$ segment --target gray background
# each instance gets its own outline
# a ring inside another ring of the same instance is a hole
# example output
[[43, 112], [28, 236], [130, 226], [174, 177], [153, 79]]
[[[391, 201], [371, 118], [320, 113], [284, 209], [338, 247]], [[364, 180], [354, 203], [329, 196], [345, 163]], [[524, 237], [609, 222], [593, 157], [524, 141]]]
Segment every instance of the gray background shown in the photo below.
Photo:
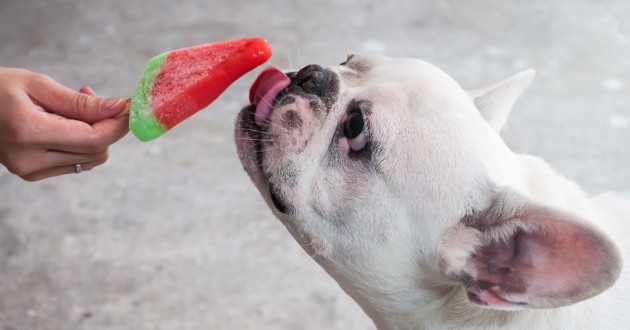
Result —
[[[0, 329], [373, 329], [372, 324], [292, 239], [280, 223], [273, 218], [244, 173], [236, 156], [232, 133], [235, 113], [247, 103], [247, 91], [260, 68], [238, 81], [210, 107], [153, 142], [141, 143], [130, 135], [111, 147], [111, 161], [92, 171], [29, 184], [0, 168]], [[166, 50], [227, 39], [256, 36], [267, 38], [276, 50], [269, 64], [288, 70], [312, 63], [339, 64], [350, 51], [422, 58], [440, 66], [469, 89], [530, 67], [537, 71], [537, 77], [517, 105], [502, 136], [515, 151], [538, 155], [593, 194], [609, 190], [630, 196], [630, 19], [630, 1], [561, 0], [557, 1], [278, 1], [207, 1], [0, 0], [0, 65], [20, 67], [44, 73], [73, 88], [89, 85], [102, 96], [131, 96], [147, 59]]]

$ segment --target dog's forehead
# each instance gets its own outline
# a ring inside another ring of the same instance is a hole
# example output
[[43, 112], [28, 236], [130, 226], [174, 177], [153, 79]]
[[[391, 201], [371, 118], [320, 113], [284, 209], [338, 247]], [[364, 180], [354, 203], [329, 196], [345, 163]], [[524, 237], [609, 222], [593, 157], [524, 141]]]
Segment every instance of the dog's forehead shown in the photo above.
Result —
[[[350, 55], [347, 62], [338, 68], [344, 89], [342, 93], [342, 103], [351, 100], [367, 100], [383, 114], [394, 112], [400, 117], [406, 113], [414, 113], [419, 114], [420, 109], [424, 115], [431, 113], [436, 117], [451, 112], [464, 112], [474, 116], [479, 116], [470, 98], [457, 82], [439, 68], [427, 62], [411, 58], [392, 58], [383, 56], [363, 55]], [[390, 122], [399, 121], [391, 118]], [[379, 118], [379, 113], [373, 114]]]
[[437, 67], [425, 61], [413, 58], [394, 58], [382, 56], [368, 55], [350, 55], [345, 65], [356, 73], [362, 76], [364, 82], [369, 82], [390, 81], [394, 80], [398, 81], [421, 82], [438, 82], [456, 87], [458, 86], [449, 75]]

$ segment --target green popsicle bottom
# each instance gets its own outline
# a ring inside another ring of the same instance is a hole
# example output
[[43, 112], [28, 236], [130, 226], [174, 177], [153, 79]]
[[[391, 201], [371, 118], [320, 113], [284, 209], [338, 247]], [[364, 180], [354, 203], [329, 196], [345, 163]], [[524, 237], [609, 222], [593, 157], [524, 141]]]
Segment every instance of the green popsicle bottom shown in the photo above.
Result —
[[146, 116], [141, 119], [132, 122], [130, 115], [130, 129], [138, 139], [144, 142], [152, 140], [164, 134], [168, 130], [152, 115]]
[[131, 102], [129, 124], [130, 129], [137, 138], [142, 141], [148, 141], [157, 138], [166, 132], [167, 128], [162, 125], [153, 114], [150, 100], [152, 93], [152, 88], [157, 77], [164, 62], [167, 58], [170, 52], [166, 52], [156, 56], [148, 61], [138, 86], [132, 98]]

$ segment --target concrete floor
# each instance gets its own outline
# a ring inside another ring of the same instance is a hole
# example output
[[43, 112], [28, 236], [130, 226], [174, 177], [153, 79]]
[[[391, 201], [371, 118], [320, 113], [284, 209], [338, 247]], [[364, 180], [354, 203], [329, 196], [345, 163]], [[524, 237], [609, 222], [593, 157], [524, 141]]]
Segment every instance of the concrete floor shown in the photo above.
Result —
[[[27, 329], [374, 329], [362, 312], [301, 249], [268, 210], [240, 167], [232, 136], [235, 114], [247, 101], [247, 90], [259, 69], [240, 80], [207, 109], [155, 141], [143, 144], [130, 135], [111, 147], [110, 162], [92, 171], [28, 184], [0, 168], [0, 330]], [[580, 182], [590, 194], [610, 190], [630, 196], [630, 4], [627, 0], [439, 1], [279, 1], [199, 1], [0, 0], [0, 65], [22, 67], [48, 74], [76, 90], [86, 84], [103, 96], [131, 96], [148, 57], [170, 49], [234, 38], [257, 36], [269, 39], [276, 53], [269, 63], [288, 70], [312, 63], [327, 65], [341, 63], [349, 51], [424, 58], [445, 69], [466, 87], [475, 87], [528, 67], [537, 69], [537, 78], [516, 107], [503, 135], [514, 151], [540, 155], [568, 177]]]

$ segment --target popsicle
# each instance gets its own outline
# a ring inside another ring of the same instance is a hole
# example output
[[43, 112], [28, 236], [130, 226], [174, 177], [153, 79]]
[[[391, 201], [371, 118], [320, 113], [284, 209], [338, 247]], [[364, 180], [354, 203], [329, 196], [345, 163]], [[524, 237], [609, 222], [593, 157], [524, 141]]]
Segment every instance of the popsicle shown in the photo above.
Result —
[[148, 141], [157, 138], [176, 125], [209, 105], [235, 81], [243, 75], [265, 62], [271, 57], [272, 51], [268, 42], [261, 38], [245, 38], [200, 45], [166, 52], [152, 58], [147, 64], [131, 101], [129, 125], [135, 136], [142, 141]]

